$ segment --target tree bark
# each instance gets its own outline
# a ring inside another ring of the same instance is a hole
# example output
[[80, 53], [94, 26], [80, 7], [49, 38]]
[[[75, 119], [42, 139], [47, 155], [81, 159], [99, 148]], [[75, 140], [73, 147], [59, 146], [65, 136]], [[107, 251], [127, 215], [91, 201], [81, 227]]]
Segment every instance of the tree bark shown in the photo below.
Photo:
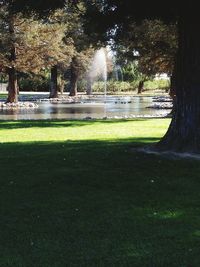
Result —
[[58, 70], [57, 65], [56, 65], [52, 67], [51, 70], [51, 77], [50, 92], [50, 96], [48, 97], [53, 98], [58, 98]]
[[18, 101], [18, 89], [17, 78], [16, 71], [14, 67], [7, 69], [8, 77], [8, 96], [6, 102], [7, 103], [17, 103]]
[[16, 71], [15, 67], [16, 55], [15, 38], [14, 18], [14, 17], [15, 16], [11, 13], [9, 16], [9, 32], [11, 39], [11, 46], [10, 55], [9, 59], [11, 67], [9, 67], [7, 68], [8, 80], [8, 96], [6, 102], [7, 103], [17, 103], [18, 101], [18, 88]]
[[142, 81], [144, 80], [140, 81], [138, 86], [138, 90], [137, 94], [141, 94], [143, 92], [144, 86], [144, 81]]
[[77, 86], [79, 75], [78, 70], [76, 64], [76, 60], [74, 57], [72, 60], [71, 66], [71, 70], [70, 85], [70, 92], [69, 96], [76, 96], [77, 94]]
[[177, 59], [175, 67], [176, 68], [174, 84], [176, 93], [176, 97], [174, 103], [173, 117], [167, 133], [157, 145], [158, 150], [169, 150], [181, 152], [187, 152], [200, 153], [200, 36], [199, 25], [200, 19], [196, 17], [190, 18], [183, 17], [179, 21], [179, 45]]

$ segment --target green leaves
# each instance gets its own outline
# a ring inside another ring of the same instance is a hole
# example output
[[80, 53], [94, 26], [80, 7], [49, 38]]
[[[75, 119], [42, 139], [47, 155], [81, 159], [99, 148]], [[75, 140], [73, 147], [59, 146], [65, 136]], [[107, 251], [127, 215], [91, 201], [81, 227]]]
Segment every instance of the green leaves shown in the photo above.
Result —
[[[24, 17], [21, 13], [15, 14], [9, 11], [7, 5], [1, 6], [0, 19], [0, 36], [1, 40], [0, 47], [0, 65], [5, 67], [3, 68], [14, 66], [17, 71], [24, 72], [38, 73], [43, 67], [47, 68], [60, 63], [69, 64], [74, 52], [74, 46], [73, 41], [70, 37], [66, 37], [66, 31], [68, 31], [69, 25], [64, 21], [58, 21], [58, 16], [64, 17], [64, 11], [60, 10], [51, 14], [51, 19], [37, 19], [33, 16], [29, 17]], [[16, 59], [13, 61], [10, 60], [10, 52], [12, 47], [15, 47]], [[13, 32], [9, 32], [9, 19], [11, 16], [13, 23]]]

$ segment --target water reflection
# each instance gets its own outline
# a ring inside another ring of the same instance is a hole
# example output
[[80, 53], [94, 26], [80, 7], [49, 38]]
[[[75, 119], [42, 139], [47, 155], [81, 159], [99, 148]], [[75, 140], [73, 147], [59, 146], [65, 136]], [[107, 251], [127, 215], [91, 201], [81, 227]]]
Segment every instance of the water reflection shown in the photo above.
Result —
[[168, 114], [170, 110], [162, 109], [157, 110], [155, 109], [148, 109], [147, 107], [152, 104], [153, 97], [121, 97], [107, 96], [106, 99], [104, 97], [100, 97], [92, 99], [83, 100], [82, 103], [73, 104], [49, 103], [39, 103], [39, 108], [35, 109], [7, 110], [0, 110], [0, 120], [21, 120], [25, 119], [29, 120], [34, 119], [82, 119], [87, 117], [96, 118], [110, 117], [139, 116], [164, 116]]

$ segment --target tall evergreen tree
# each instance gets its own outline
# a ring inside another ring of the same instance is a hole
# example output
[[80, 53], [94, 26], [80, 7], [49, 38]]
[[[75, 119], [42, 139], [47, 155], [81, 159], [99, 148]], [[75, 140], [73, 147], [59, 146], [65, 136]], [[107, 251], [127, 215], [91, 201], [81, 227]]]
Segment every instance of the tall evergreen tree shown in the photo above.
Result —
[[[64, 60], [69, 63], [74, 51], [72, 39], [71, 38], [65, 38], [65, 27], [62, 23], [46, 23], [46, 19], [37, 20], [33, 17], [25, 18], [19, 13], [15, 14], [9, 10], [9, 6], [6, 4], [1, 6], [0, 13], [0, 23], [1, 31], [0, 35], [1, 39], [0, 44], [0, 64], [3, 70], [7, 73], [9, 78], [8, 87], [8, 97], [7, 102], [17, 102], [18, 87], [17, 84], [17, 73], [18, 71], [22, 72], [37, 73], [43, 68], [50, 68], [55, 65]], [[64, 37], [65, 39], [65, 44], [63, 41]]]
[[77, 87], [78, 81], [81, 76], [86, 73], [89, 68], [91, 61], [92, 58], [94, 54], [94, 48], [93, 48], [95, 45], [92, 39], [90, 34], [86, 34], [84, 31], [84, 21], [83, 17], [86, 12], [87, 7], [83, 1], [79, 1], [75, 6], [74, 3], [68, 5], [66, 10], [68, 14], [68, 16], [70, 20], [70, 29], [67, 34], [73, 39], [75, 50], [72, 61], [70, 67], [70, 96], [76, 96], [77, 92]]

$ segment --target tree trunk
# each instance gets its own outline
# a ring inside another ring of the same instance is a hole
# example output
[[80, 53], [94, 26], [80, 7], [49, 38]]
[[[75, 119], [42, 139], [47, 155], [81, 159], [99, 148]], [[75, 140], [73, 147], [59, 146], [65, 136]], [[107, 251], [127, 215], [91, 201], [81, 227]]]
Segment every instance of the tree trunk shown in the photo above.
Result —
[[15, 65], [16, 57], [16, 49], [14, 39], [15, 41], [15, 35], [14, 20], [14, 16], [11, 12], [11, 14], [9, 14], [9, 32], [11, 39], [11, 46], [10, 55], [9, 59], [11, 67], [9, 67], [7, 68], [8, 78], [8, 96], [6, 102], [7, 103], [17, 103], [18, 101], [18, 90], [17, 79], [16, 70], [14, 66]]
[[56, 65], [52, 67], [51, 70], [51, 77], [50, 92], [50, 96], [48, 97], [53, 98], [58, 98], [58, 80], [57, 82], [58, 70], [57, 65]]
[[71, 66], [71, 70], [70, 85], [70, 92], [69, 96], [76, 96], [77, 94], [77, 86], [79, 75], [78, 76], [78, 71], [76, 65], [76, 60], [74, 57], [72, 60]]
[[182, 152], [189, 152], [200, 153], [200, 36], [199, 25], [200, 19], [196, 17], [192, 18], [184, 18], [186, 17], [180, 19], [179, 24], [179, 45], [177, 58], [174, 84], [176, 93], [176, 97], [174, 103], [174, 108], [173, 117], [169, 128], [166, 134], [158, 144], [157, 148], [161, 150], [170, 150]]
[[143, 92], [144, 86], [144, 81], [143, 80], [139, 82], [138, 88], [138, 92], [136, 93], [141, 94]]
[[8, 96], [6, 102], [7, 103], [17, 103], [18, 101], [18, 91], [17, 78], [16, 71], [14, 67], [7, 69], [8, 77]]

